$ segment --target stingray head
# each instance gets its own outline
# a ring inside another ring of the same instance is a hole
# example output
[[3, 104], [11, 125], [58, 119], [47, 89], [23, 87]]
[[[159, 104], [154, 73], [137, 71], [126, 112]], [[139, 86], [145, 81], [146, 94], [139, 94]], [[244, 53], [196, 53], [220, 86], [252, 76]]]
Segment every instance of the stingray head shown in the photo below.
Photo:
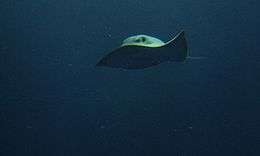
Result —
[[146, 35], [135, 35], [137, 36], [132, 36], [125, 39], [122, 44], [121, 46], [134, 45], [138, 46], [153, 47], [159, 47], [164, 45], [165, 43], [159, 39], [157, 39], [157, 38]]

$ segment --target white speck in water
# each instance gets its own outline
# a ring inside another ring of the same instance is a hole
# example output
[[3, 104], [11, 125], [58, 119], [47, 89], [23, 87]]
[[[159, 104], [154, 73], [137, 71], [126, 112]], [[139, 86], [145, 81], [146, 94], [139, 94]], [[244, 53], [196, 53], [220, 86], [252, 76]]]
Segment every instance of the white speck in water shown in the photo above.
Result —
[[27, 129], [31, 129], [33, 127], [31, 125], [27, 125], [26, 127]]

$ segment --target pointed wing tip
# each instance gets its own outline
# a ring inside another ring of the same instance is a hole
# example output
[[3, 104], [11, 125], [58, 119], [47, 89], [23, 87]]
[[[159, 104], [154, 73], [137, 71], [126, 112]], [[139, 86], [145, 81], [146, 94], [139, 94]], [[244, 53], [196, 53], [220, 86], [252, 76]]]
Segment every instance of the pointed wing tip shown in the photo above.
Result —
[[100, 67], [104, 66], [104, 64], [100, 62], [99, 62], [94, 66], [96, 67]]
[[103, 59], [103, 58], [99, 61], [98, 62], [95, 66], [96, 67], [106, 66], [105, 65]]

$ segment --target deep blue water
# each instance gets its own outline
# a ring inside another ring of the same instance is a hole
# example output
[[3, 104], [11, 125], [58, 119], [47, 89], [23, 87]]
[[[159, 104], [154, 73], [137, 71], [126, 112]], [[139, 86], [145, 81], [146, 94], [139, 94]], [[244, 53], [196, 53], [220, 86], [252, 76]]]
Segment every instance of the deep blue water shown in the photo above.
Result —
[[[167, 156], [207, 156], [212, 155], [221, 156], [260, 156], [260, 97], [259, 93], [260, 85], [260, 48], [259, 44], [260, 26], [259, 4], [257, 0], [238, 1], [224, 0], [203, 0], [199, 1], [185, 0], [123, 0], [72, 0], [50, 0], [24, 1], [6, 0], [0, 2], [0, 156], [79, 156]], [[97, 61], [111, 50], [120, 44], [121, 40], [131, 35], [140, 34], [145, 34], [158, 37], [167, 41], [181, 30], [185, 30], [191, 56], [204, 56], [208, 59], [196, 60], [189, 60], [184, 63], [166, 63], [142, 70], [127, 70], [103, 68], [95, 68]]]

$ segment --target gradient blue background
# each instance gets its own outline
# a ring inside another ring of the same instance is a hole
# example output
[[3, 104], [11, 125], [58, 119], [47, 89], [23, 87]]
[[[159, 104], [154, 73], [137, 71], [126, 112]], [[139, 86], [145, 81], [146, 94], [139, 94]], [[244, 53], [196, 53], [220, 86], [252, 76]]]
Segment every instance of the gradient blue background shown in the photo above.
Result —
[[[167, 156], [201, 156], [218, 155], [255, 156], [260, 155], [260, 97], [259, 93], [260, 85], [260, 62], [259, 29], [260, 25], [259, 2], [255, 0], [240, 1], [222, 0], [203, 0], [199, 1], [185, 0], [108, 0], [50, 0], [24, 1], [6, 0], [0, 2], [0, 156], [76, 156]], [[112, 49], [120, 44], [121, 40], [130, 35], [146, 34], [160, 38], [167, 41], [181, 30], [185, 30], [191, 56], [207, 56], [202, 60], [189, 60], [184, 63], [165, 63], [148, 69], [127, 71], [118, 69], [98, 68], [94, 67], [98, 60]]]

